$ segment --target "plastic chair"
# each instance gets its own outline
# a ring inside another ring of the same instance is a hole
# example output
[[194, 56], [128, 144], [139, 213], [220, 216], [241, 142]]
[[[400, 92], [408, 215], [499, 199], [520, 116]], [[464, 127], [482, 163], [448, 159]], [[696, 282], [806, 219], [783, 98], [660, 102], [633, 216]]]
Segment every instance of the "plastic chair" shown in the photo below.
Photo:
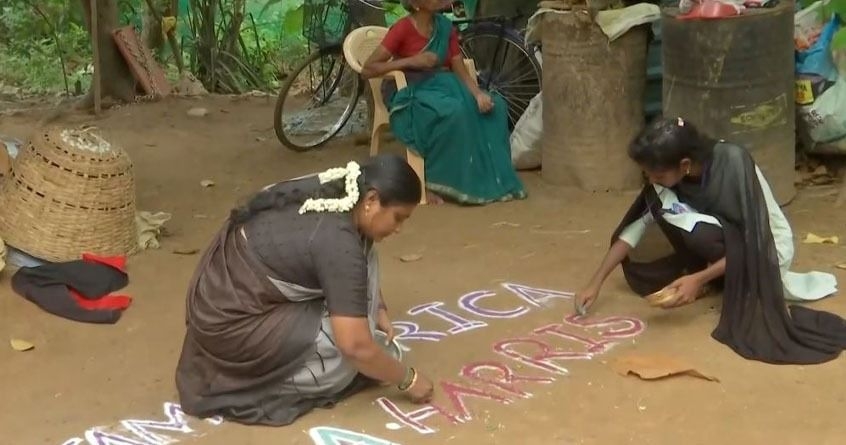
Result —
[[[363, 65], [370, 56], [381, 43], [388, 31], [388, 28], [377, 26], [365, 26], [354, 30], [344, 39], [343, 50], [346, 61], [356, 72], [361, 73]], [[374, 103], [373, 124], [371, 132], [370, 156], [378, 154], [381, 140], [381, 133], [389, 124], [389, 113], [385, 105], [381, 90], [382, 81], [386, 78], [392, 78], [395, 82], [398, 90], [407, 87], [407, 82], [404, 73], [400, 71], [391, 71], [381, 77], [369, 79], [370, 89]], [[425, 167], [424, 160], [414, 152], [407, 148], [407, 160], [419, 177], [423, 186], [421, 204], [426, 204], [425, 175]], [[471, 74], [476, 75], [475, 65], [472, 59], [465, 59], [465, 64]]]

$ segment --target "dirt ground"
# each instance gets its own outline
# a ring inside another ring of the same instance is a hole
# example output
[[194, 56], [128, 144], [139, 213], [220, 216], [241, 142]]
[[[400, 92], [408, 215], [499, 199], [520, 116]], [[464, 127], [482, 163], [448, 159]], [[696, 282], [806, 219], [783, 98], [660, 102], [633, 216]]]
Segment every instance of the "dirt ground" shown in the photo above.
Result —
[[[121, 419], [164, 420], [162, 402], [178, 402], [173, 376], [182, 341], [185, 289], [199, 256], [173, 255], [174, 248], [204, 248], [233, 204], [265, 184], [366, 157], [367, 149], [346, 139], [312, 153], [294, 153], [278, 145], [271, 126], [273, 99], [216, 97], [199, 100], [178, 99], [111, 110], [95, 123], [110, 140], [123, 146], [134, 160], [139, 210], [172, 212], [161, 249], [132, 256], [129, 264], [132, 305], [116, 325], [99, 326], [71, 322], [46, 313], [10, 291], [8, 269], [0, 277], [0, 445], [84, 443], [98, 426], [136, 440], [100, 439], [100, 443], [115, 445], [179, 442], [209, 444], [311, 444], [307, 430], [321, 425], [361, 432], [398, 444], [485, 443], [512, 444], [703, 444], [716, 442], [754, 444], [840, 444], [846, 429], [841, 410], [846, 409], [846, 357], [820, 366], [773, 366], [744, 360], [709, 337], [720, 313], [718, 296], [670, 312], [651, 308], [628, 291], [619, 272], [610, 277], [592, 317], [625, 316], [643, 321], [647, 327], [641, 335], [618, 340], [616, 347], [589, 360], [554, 361], [570, 370], [567, 377], [536, 369], [494, 352], [491, 345], [503, 339], [528, 335], [533, 329], [557, 322], [571, 313], [572, 302], [557, 297], [515, 319], [485, 319], [489, 326], [431, 342], [407, 341], [407, 360], [438, 381], [468, 382], [457, 375], [466, 363], [495, 360], [522, 374], [556, 379], [553, 383], [516, 382], [531, 398], [487, 389], [512, 403], [464, 396], [471, 419], [455, 425], [436, 415], [420, 422], [438, 431], [423, 435], [399, 423], [374, 402], [385, 395], [406, 411], [415, 409], [391, 388], [377, 388], [358, 395], [330, 410], [319, 410], [284, 428], [248, 427], [188, 420], [192, 433], [158, 430], [144, 441], [120, 428]], [[547, 186], [536, 173], [522, 174], [531, 196], [528, 200], [476, 208], [420, 207], [401, 233], [381, 245], [383, 289], [394, 319], [418, 322], [422, 329], [446, 331], [451, 325], [429, 314], [407, 315], [412, 306], [435, 301], [468, 319], [481, 319], [457, 308], [456, 299], [480, 288], [498, 292], [484, 302], [489, 308], [512, 309], [522, 302], [499, 285], [506, 281], [561, 291], [576, 291], [603, 255], [609, 235], [634, 194], [589, 194]], [[805, 188], [786, 210], [799, 239], [808, 233], [846, 236], [844, 210], [833, 209], [834, 188]], [[719, 383], [684, 377], [649, 382], [616, 374], [611, 367], [615, 359], [632, 352], [675, 356], [720, 379]], [[797, 244], [796, 270], [827, 270], [846, 282], [846, 273], [833, 267], [846, 261], [846, 246]], [[0, 117], [0, 133], [26, 138], [47, 109]], [[839, 295], [812, 305], [846, 315], [846, 300]], [[544, 341], [562, 350], [585, 351], [581, 345], [547, 334]], [[9, 348], [9, 338], [27, 339], [37, 347], [22, 354]], [[454, 414], [459, 408], [440, 390], [435, 402]], [[194, 105], [208, 107], [210, 114], [199, 119], [185, 114]], [[419, 262], [401, 262], [400, 255], [421, 254]], [[65, 119], [76, 124], [92, 119], [80, 116]], [[215, 180], [215, 187], [200, 187], [203, 179]], [[335, 443], [380, 443], [376, 439]], [[600, 330], [587, 330], [595, 339]]]

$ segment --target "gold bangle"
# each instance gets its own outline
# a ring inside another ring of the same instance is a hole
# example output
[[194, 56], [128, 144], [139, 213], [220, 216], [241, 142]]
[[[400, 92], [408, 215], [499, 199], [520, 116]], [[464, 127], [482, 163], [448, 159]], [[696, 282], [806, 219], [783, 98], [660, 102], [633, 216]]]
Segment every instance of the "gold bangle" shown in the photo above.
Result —
[[414, 385], [416, 383], [418, 374], [415, 368], [409, 367], [409, 371], [411, 375], [410, 381], [408, 378], [404, 379], [403, 384], [399, 385], [398, 388], [400, 391], [405, 392], [411, 389]]
[[413, 372], [413, 377], [410, 384], [408, 386], [405, 391], [408, 391], [415, 386], [418, 379], [418, 371], [417, 373], [416, 369], [412, 368]]
[[411, 380], [411, 384], [409, 386], [408, 384], [408, 389], [406, 389], [406, 391], [410, 391], [417, 383], [417, 371], [415, 368], [414, 372], [414, 376]]
[[410, 367], [405, 368], [405, 374], [402, 378], [402, 380], [398, 386], [397, 384], [397, 388], [401, 391], [405, 391], [407, 389], [411, 386], [411, 381], [414, 377], [414, 368]]

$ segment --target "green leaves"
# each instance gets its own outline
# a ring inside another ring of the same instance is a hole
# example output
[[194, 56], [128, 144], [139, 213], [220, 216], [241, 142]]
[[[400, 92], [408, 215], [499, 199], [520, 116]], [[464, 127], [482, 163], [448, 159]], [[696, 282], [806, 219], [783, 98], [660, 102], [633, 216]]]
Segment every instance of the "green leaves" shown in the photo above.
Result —
[[287, 36], [296, 35], [300, 34], [302, 32], [303, 24], [303, 6], [302, 4], [285, 12], [283, 20], [283, 34]]
[[831, 0], [828, 6], [830, 12], [836, 13], [840, 16], [841, 22], [846, 16], [846, 0]]
[[830, 17], [830, 14], [836, 14], [840, 17], [841, 28], [834, 34], [830, 47], [833, 50], [839, 50], [846, 49], [846, 27], [843, 22], [846, 17], [846, 0], [831, 0], [829, 4], [826, 7], [826, 17]]
[[836, 32], [834, 36], [830, 45], [831, 50], [842, 50], [846, 49], [846, 27], [841, 27], [838, 32]]

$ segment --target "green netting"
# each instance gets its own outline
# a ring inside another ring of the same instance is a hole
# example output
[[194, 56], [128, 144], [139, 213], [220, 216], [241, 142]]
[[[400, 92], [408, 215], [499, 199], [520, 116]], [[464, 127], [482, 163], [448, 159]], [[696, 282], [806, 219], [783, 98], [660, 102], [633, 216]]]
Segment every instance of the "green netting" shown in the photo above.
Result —
[[[246, 18], [244, 26], [252, 27], [254, 21], [257, 34], [282, 38], [286, 37], [295, 38], [300, 35], [302, 26], [302, 16], [303, 0], [247, 0], [246, 5]], [[190, 0], [179, 0], [179, 13], [180, 21], [178, 25], [178, 32], [183, 41], [192, 38], [191, 32], [187, 24], [187, 18], [190, 13]]]
[[[257, 33], [261, 35], [271, 35], [278, 38], [289, 39], [296, 38], [302, 35], [304, 22], [304, 0], [247, 0], [246, 5], [247, 15], [252, 17], [255, 23]], [[191, 32], [185, 24], [185, 18], [189, 12], [190, 0], [179, 0], [179, 15], [182, 19], [177, 28], [182, 41], [186, 41], [191, 38]], [[384, 4], [386, 12], [386, 20], [389, 26], [406, 14], [398, 4]], [[466, 10], [469, 18], [474, 17], [480, 0], [464, 0]]]
[[338, 43], [344, 38], [349, 21], [349, 17], [346, 0], [305, 0], [303, 7], [303, 36], [310, 42], [322, 46]]

